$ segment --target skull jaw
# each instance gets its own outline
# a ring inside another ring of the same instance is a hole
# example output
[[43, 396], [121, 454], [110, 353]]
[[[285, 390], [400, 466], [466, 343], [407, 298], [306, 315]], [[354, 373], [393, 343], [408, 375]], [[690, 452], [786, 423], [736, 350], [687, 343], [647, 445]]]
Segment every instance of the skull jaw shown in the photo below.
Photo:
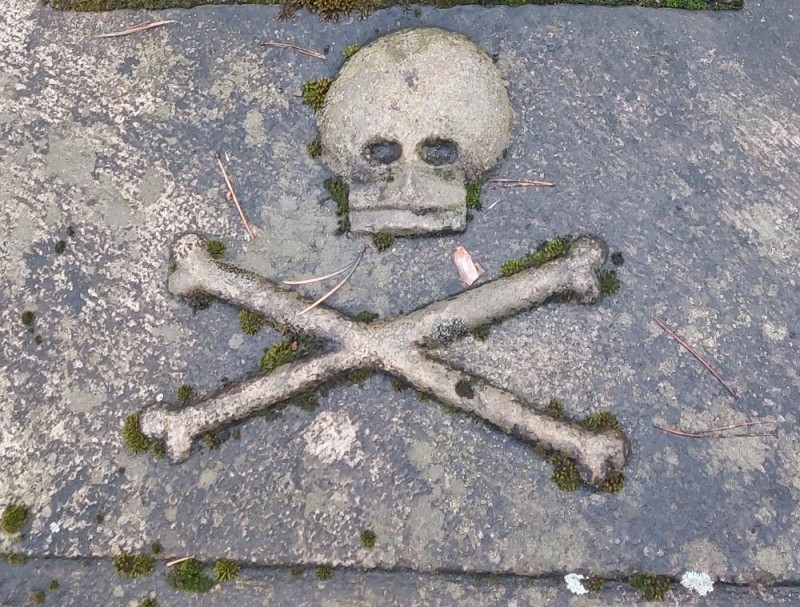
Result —
[[399, 188], [393, 182], [365, 183], [355, 183], [351, 185], [349, 212], [350, 225], [352, 233], [389, 234], [401, 236], [464, 231], [467, 227], [466, 192], [463, 183], [436, 180], [421, 188]]

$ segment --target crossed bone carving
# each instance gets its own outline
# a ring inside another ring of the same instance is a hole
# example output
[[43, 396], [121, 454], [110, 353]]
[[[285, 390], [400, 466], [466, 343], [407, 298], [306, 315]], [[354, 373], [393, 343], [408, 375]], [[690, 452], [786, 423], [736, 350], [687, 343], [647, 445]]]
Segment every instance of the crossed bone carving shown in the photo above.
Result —
[[[556, 294], [570, 292], [579, 303], [594, 303], [601, 296], [598, 271], [609, 253], [603, 240], [588, 236], [576, 240], [565, 257], [489, 283], [385, 322], [359, 323], [323, 305], [298, 316], [309, 303], [307, 298], [229, 263], [212, 260], [201, 237], [191, 234], [181, 237], [174, 246], [175, 271], [169, 277], [169, 291], [180, 297], [202, 292], [259, 313], [281, 326], [310, 333], [339, 347], [316, 356], [288, 363], [268, 374], [243, 381], [178, 412], [156, 404], [141, 414], [141, 428], [149, 438], [164, 440], [173, 462], [188, 458], [193, 439], [302, 393], [359, 367], [379, 370], [394, 375], [420, 391], [431, 394], [442, 403], [467, 411], [494, 424], [506, 432], [574, 458], [584, 481], [599, 486], [611, 473], [624, 467], [630, 449], [624, 434], [614, 430], [592, 433], [568, 421], [555, 419], [532, 408], [515, 395], [432, 357], [426, 348], [465, 333], [473, 328], [518, 314], [541, 303]], [[467, 391], [456, 389], [457, 383], [468, 381], [472, 389]]]

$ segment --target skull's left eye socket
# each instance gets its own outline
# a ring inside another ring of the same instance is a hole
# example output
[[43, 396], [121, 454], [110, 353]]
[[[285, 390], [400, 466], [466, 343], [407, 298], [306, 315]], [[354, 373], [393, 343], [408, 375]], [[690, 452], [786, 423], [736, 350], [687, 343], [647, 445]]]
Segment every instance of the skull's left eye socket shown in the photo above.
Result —
[[377, 141], [365, 146], [363, 153], [364, 156], [369, 162], [374, 163], [388, 165], [398, 160], [402, 154], [402, 147], [398, 142], [386, 141]]

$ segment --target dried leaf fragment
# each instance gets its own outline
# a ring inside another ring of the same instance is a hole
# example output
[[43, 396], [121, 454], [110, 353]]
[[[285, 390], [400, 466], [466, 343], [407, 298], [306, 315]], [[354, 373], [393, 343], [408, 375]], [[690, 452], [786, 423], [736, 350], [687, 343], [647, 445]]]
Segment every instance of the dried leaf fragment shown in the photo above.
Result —
[[461, 282], [467, 286], [471, 286], [484, 272], [480, 265], [475, 262], [469, 252], [463, 246], [459, 246], [455, 251], [453, 255], [453, 259], [460, 277]]

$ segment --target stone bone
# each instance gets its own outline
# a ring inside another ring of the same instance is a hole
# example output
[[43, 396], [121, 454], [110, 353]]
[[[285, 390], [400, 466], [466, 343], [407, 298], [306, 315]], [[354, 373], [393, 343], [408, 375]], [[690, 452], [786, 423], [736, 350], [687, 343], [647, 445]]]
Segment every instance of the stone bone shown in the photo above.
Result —
[[[338, 342], [338, 349], [284, 365], [270, 373], [236, 384], [178, 412], [156, 404], [141, 414], [141, 428], [149, 438], [165, 440], [170, 457], [176, 462], [188, 458], [193, 439], [316, 387], [357, 367], [388, 372], [444, 403], [479, 416], [511, 434], [564, 453], [575, 459], [585, 482], [600, 484], [610, 473], [623, 467], [629, 453], [629, 444], [623, 433], [613, 430], [593, 434], [568, 421], [555, 419], [531, 408], [513, 394], [431, 357], [425, 347], [448, 340], [479, 326], [514, 315], [538, 305], [554, 294], [571, 291], [580, 303], [593, 303], [601, 296], [597, 271], [607, 258], [607, 247], [602, 240], [589, 236], [576, 240], [567, 256], [505, 278], [504, 277], [388, 321], [371, 323], [359, 323], [324, 305], [298, 316], [309, 300], [258, 275], [210, 258], [201, 237], [192, 234], [181, 237], [173, 248], [177, 268], [169, 277], [169, 291], [183, 297], [199, 291], [265, 315], [278, 325], [310, 333], [329, 342]], [[456, 394], [456, 382], [470, 380], [475, 395], [469, 399]]]
[[[318, 116], [323, 162], [350, 183], [350, 223], [352, 232], [387, 233], [402, 235], [464, 230], [466, 226], [466, 200], [465, 181], [474, 180], [494, 166], [509, 145], [513, 118], [513, 112], [502, 76], [488, 55], [465, 36], [436, 28], [418, 28], [399, 31], [378, 39], [360, 50], [344, 64], [328, 92], [324, 106]], [[424, 143], [434, 139], [456, 142], [459, 155], [454, 161], [435, 166], [425, 161], [421, 153]], [[376, 142], [398, 143], [402, 154], [393, 162], [386, 164], [366, 157], [363, 151]]]

